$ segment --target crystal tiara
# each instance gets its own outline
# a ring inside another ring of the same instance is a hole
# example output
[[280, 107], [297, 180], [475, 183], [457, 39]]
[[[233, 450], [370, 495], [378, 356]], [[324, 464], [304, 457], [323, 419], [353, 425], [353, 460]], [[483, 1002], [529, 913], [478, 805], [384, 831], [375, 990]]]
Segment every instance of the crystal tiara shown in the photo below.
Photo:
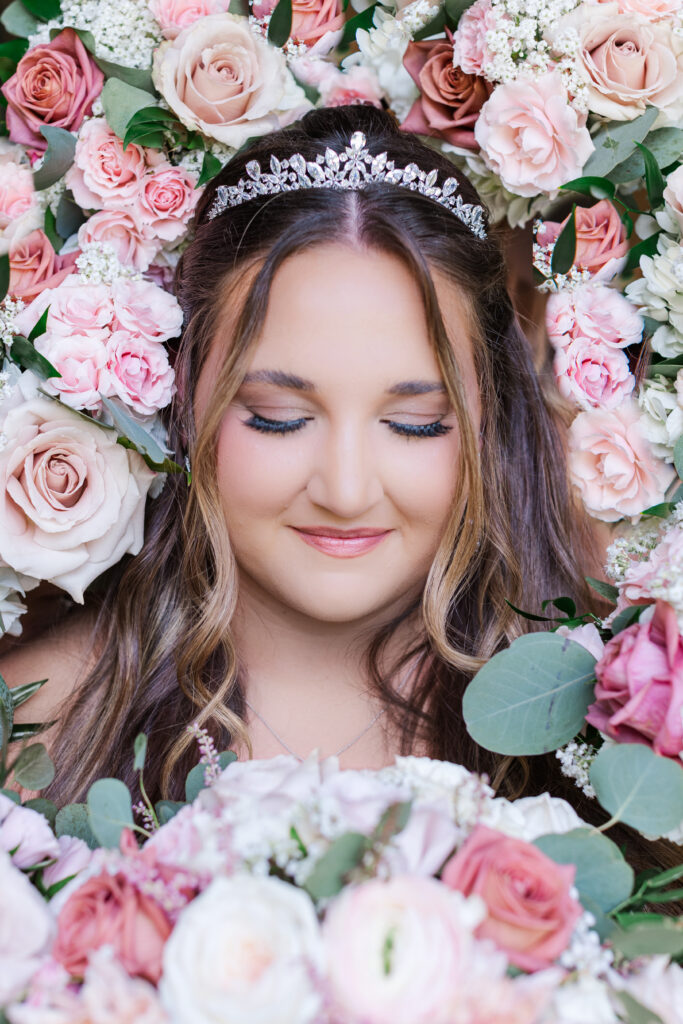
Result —
[[459, 183], [454, 177], [448, 177], [440, 188], [437, 183], [438, 172], [435, 168], [427, 173], [412, 162], [404, 168], [396, 168], [385, 152], [373, 156], [366, 148], [366, 135], [358, 130], [352, 134], [349, 146], [339, 153], [329, 147], [311, 163], [298, 153], [280, 161], [274, 154], [270, 158], [270, 173], [263, 173], [259, 162], [251, 161], [245, 165], [248, 178], [241, 178], [236, 185], [222, 185], [217, 188], [215, 199], [208, 214], [208, 219], [213, 219], [229, 208], [235, 207], [261, 196], [312, 188], [330, 188], [340, 190], [358, 190], [374, 183], [388, 183], [417, 192], [437, 202], [458, 217], [476, 237], [483, 239], [487, 237], [483, 206], [464, 203], [458, 191]]

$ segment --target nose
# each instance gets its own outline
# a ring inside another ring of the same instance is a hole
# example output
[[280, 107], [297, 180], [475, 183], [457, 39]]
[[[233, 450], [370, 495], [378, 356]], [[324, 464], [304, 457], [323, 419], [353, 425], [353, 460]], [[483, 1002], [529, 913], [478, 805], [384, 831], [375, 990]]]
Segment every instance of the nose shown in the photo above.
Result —
[[315, 466], [309, 479], [307, 493], [312, 502], [341, 518], [349, 519], [357, 517], [376, 505], [382, 498], [384, 493], [376, 457], [370, 438], [360, 425], [348, 423], [337, 428], [330, 426], [326, 439], [321, 439]]

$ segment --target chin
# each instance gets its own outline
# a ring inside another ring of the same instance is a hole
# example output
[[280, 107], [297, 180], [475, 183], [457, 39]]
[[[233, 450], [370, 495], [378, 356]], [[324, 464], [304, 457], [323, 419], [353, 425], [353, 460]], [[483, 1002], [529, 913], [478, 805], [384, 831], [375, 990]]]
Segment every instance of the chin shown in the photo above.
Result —
[[374, 619], [389, 620], [407, 604], [406, 587], [395, 592], [371, 595], [366, 588], [348, 588], [332, 584], [319, 591], [310, 589], [298, 599], [291, 595], [288, 603], [300, 613], [321, 623], [342, 624], [362, 623]]

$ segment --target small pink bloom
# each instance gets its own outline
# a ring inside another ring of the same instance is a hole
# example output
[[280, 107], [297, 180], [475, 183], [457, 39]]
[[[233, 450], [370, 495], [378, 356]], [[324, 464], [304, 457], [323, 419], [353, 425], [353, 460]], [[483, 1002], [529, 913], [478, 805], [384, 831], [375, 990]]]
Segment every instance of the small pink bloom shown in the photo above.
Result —
[[624, 399], [630, 396], [635, 384], [635, 377], [630, 373], [627, 356], [619, 349], [580, 337], [573, 340], [565, 347], [557, 350], [554, 362], [554, 371], [560, 393], [583, 408], [598, 407], [610, 409], [618, 407]]
[[[577, 207], [575, 213], [576, 247], [574, 266], [581, 270], [586, 270], [607, 280], [619, 273], [623, 267], [628, 249], [625, 227], [614, 206], [609, 200], [601, 200], [591, 207]], [[569, 218], [560, 223], [545, 221], [538, 233], [537, 239], [541, 245], [547, 245], [556, 240]]]
[[376, 73], [372, 69], [359, 65], [353, 65], [343, 72], [335, 66], [321, 61], [329, 71], [322, 79], [319, 84], [322, 105], [326, 107], [342, 106], [357, 103], [370, 103], [376, 106], [381, 106], [382, 93]]
[[477, 895], [484, 900], [489, 913], [477, 930], [478, 937], [492, 939], [499, 948], [506, 952], [513, 964], [527, 971], [535, 971], [547, 967], [556, 960], [567, 947], [575, 925], [582, 912], [581, 905], [570, 895], [575, 873], [574, 865], [558, 865], [531, 844], [508, 836], [479, 824], [461, 848], [444, 867], [441, 880], [449, 887], [468, 895]]
[[138, 334], [150, 341], [163, 342], [179, 335], [182, 325], [182, 312], [176, 298], [153, 283], [146, 281], [138, 281], [127, 278], [118, 278], [112, 284], [111, 288], [117, 329], [121, 328], [132, 334]]
[[640, 424], [640, 412], [635, 402], [626, 399], [616, 410], [594, 409], [580, 413], [573, 422], [568, 433], [569, 451], [568, 463], [571, 477], [578, 490], [589, 513], [596, 518], [608, 522], [639, 515], [645, 509], [664, 500], [666, 491], [675, 474], [672, 467], [654, 457], [649, 442], [644, 438]]
[[0, 794], [0, 849], [9, 853], [15, 866], [22, 869], [29, 869], [44, 860], [51, 859], [58, 855], [59, 849], [57, 841], [45, 817], [34, 810], [14, 803], [10, 798]]
[[482, 108], [474, 128], [475, 138], [491, 168], [499, 175], [506, 188], [521, 196], [534, 196], [542, 192], [553, 192], [564, 183], [578, 176], [584, 164], [593, 151], [594, 146], [586, 126], [586, 116], [577, 112], [570, 104], [565, 86], [559, 72], [551, 71], [533, 80], [521, 78], [512, 82], [498, 85]]
[[174, 371], [169, 365], [167, 353], [162, 344], [122, 331], [113, 333], [108, 343], [106, 370], [102, 378], [101, 389], [109, 396], [117, 396], [126, 404], [142, 415], [151, 415], [169, 404], [174, 392]]
[[146, 176], [139, 185], [137, 196], [138, 200], [136, 207], [140, 223], [146, 227], [147, 231], [166, 242], [175, 241], [185, 233], [188, 222], [193, 214], [202, 189], [195, 189], [196, 179], [182, 168], [162, 165], [151, 174]]
[[74, 836], [62, 835], [57, 840], [59, 851], [56, 861], [43, 870], [42, 875], [43, 884], [47, 888], [67, 879], [74, 877], [87, 867], [91, 860], [93, 853], [84, 841]]
[[643, 321], [636, 307], [618, 291], [605, 285], [591, 282], [569, 290], [562, 290], [549, 296], [546, 308], [546, 327], [551, 342], [557, 348], [563, 348], [578, 338], [617, 348], [622, 348], [639, 343], [642, 337]]
[[62, 376], [53, 377], [44, 382], [44, 389], [51, 394], [58, 395], [64, 403], [72, 408], [94, 410], [100, 407], [100, 392], [102, 388], [102, 375], [107, 362], [107, 350], [98, 332], [91, 334], [73, 334], [65, 336], [48, 332], [36, 338], [35, 344], [36, 350], [48, 360]]
[[149, 0], [149, 7], [152, 14], [159, 24], [166, 39], [174, 39], [182, 29], [186, 28], [198, 20], [208, 15], [226, 12], [230, 5], [230, 0]]
[[134, 144], [129, 144], [124, 151], [121, 141], [109, 127], [104, 118], [92, 118], [83, 125], [77, 140], [74, 163], [67, 173], [66, 182], [79, 206], [86, 210], [104, 208], [111, 209], [131, 201], [137, 194], [140, 181], [148, 169], [144, 149]]
[[121, 263], [138, 271], [145, 271], [161, 247], [161, 242], [150, 235], [145, 225], [141, 224], [131, 211], [105, 209], [93, 215], [80, 228], [78, 234], [79, 243], [82, 247], [91, 242], [101, 242], [111, 245]]
[[639, 742], [651, 746], [656, 753], [678, 760], [683, 748], [683, 640], [679, 633], [676, 613], [672, 607], [659, 601], [649, 621], [636, 623], [619, 633], [607, 643], [603, 657], [596, 665], [595, 703], [591, 705], [586, 716], [588, 722], [619, 742]]
[[462, 14], [454, 35], [453, 62], [461, 67], [466, 74], [483, 75], [485, 66], [493, 59], [486, 42], [486, 32], [496, 28], [497, 20], [492, 8], [491, 0], [477, 0]]
[[54, 288], [73, 272], [78, 251], [61, 256], [56, 254], [47, 237], [42, 230], [37, 229], [13, 244], [10, 249], [10, 294], [22, 299], [25, 303], [29, 303], [46, 288]]

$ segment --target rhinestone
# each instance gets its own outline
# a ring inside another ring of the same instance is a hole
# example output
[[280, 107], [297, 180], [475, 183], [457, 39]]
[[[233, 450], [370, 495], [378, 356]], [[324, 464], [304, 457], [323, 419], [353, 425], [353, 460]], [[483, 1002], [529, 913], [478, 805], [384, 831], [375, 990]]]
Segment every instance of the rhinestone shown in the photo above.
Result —
[[355, 188], [359, 186], [361, 179], [360, 171], [357, 167], [353, 167], [349, 174], [348, 182], [351, 187]]
[[403, 173], [401, 169], [392, 169], [386, 174], [385, 179], [388, 182], [395, 184], [399, 184], [402, 179]]
[[445, 181], [442, 187], [442, 192], [445, 197], [449, 196], [456, 192], [458, 188], [458, 183], [455, 178], [449, 177]]
[[403, 182], [410, 182], [419, 176], [419, 169], [416, 164], [412, 163], [406, 166], [403, 172]]
[[325, 181], [325, 175], [324, 171], [319, 164], [308, 162], [307, 167], [308, 173], [311, 179], [316, 185], [321, 184]]
[[339, 170], [339, 157], [337, 153], [330, 148], [327, 148], [325, 152], [325, 164], [335, 172]]
[[279, 176], [281, 173], [282, 166], [279, 160], [275, 155], [271, 155], [270, 162], [270, 168], [272, 173]]
[[255, 180], [259, 178], [261, 174], [261, 169], [260, 164], [256, 161], [249, 161], [246, 166], [246, 171], [250, 178]]
[[375, 175], [383, 171], [387, 163], [387, 156], [386, 152], [383, 152], [374, 157], [372, 160], [370, 171], [371, 175]]
[[303, 156], [299, 154], [295, 154], [289, 158], [289, 164], [292, 170], [300, 177], [304, 177], [306, 173], [306, 162]]
[[364, 133], [358, 131], [353, 133], [350, 140], [350, 148], [357, 153], [364, 149], [366, 145], [366, 138]]
[[426, 175], [424, 183], [427, 189], [432, 189], [436, 182], [437, 181], [438, 173], [436, 169], [433, 169]]

